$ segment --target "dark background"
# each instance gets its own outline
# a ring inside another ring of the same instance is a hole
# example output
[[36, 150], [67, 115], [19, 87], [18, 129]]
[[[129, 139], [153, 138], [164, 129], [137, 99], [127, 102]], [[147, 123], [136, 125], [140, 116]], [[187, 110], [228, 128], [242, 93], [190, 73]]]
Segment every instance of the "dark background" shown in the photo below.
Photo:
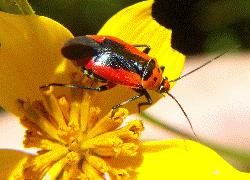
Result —
[[[173, 38], [172, 42], [174, 48], [188, 55], [206, 52], [217, 51], [240, 45], [242, 50], [246, 50], [250, 48], [250, 0], [155, 0], [153, 7], [153, 17], [161, 24], [173, 30]], [[28, 0], [37, 14], [47, 16], [58, 21], [68, 28], [74, 35], [95, 34], [110, 17], [123, 8], [134, 3], [139, 2], [139, 0], [45, 0], [41, 1], [33, 0]]]

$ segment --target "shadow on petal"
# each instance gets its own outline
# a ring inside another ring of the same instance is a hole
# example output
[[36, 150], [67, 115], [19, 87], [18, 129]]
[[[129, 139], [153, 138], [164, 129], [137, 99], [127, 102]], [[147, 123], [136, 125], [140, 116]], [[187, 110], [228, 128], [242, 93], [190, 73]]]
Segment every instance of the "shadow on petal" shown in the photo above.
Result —
[[13, 170], [17, 170], [16, 169], [22, 161], [26, 160], [30, 155], [26, 153], [19, 151], [3, 149], [1, 149], [0, 152], [0, 170], [1, 168], [0, 175], [1, 179], [8, 179], [8, 177], [12, 174]]

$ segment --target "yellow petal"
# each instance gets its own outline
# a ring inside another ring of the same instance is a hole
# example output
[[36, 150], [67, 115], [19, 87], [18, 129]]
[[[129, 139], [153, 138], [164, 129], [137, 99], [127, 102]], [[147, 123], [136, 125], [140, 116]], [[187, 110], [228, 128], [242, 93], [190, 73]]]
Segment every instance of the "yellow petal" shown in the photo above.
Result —
[[209, 148], [195, 142], [187, 140], [171, 140], [167, 141], [157, 142], [152, 142], [144, 143], [143, 150], [143, 161], [138, 169], [138, 179], [149, 179], [153, 178], [160, 179], [166, 178], [171, 179], [246, 179], [250, 178], [250, 174], [242, 173], [235, 169], [216, 153]]
[[127, 158], [125, 157], [114, 159], [107, 159], [110, 166], [123, 169], [124, 168], [129, 168], [136, 169], [134, 174], [132, 174], [132, 177], [139, 180], [150, 179], [226, 179], [224, 180], [233, 179], [239, 179], [241, 180], [250, 178], [250, 174], [241, 172], [235, 169], [222, 158], [215, 152], [209, 148], [202, 145], [196, 142], [188, 140], [169, 140], [165, 141], [144, 142], [142, 148], [135, 158], [131, 157]]
[[[122, 10], [113, 16], [101, 29], [98, 34], [103, 35], [109, 35], [117, 37], [122, 39], [126, 42], [133, 44], [145, 44], [150, 45], [151, 49], [149, 55], [157, 59], [158, 63], [165, 66], [164, 76], [168, 77], [169, 80], [179, 77], [184, 66], [185, 56], [175, 50], [171, 48], [171, 39], [172, 31], [162, 26], [157, 22], [151, 16], [153, 0], [147, 0], [128, 7]], [[116, 104], [126, 100], [136, 94], [131, 91], [128, 91], [128, 89], [123, 87], [117, 87], [112, 90], [105, 92], [101, 93], [101, 95], [97, 94], [96, 101], [103, 105], [103, 107], [109, 107]], [[138, 101], [134, 103], [130, 103], [128, 107], [130, 112], [135, 112], [137, 108]], [[153, 96], [154, 101], [160, 98], [159, 95], [154, 93]], [[102, 98], [104, 97], [117, 97], [112, 99]], [[141, 101], [145, 101], [142, 97]], [[171, 83], [171, 88], [173, 85]]]
[[66, 61], [61, 55], [60, 50], [66, 40], [72, 37], [72, 34], [60, 24], [48, 18], [32, 15], [33, 16], [16, 15], [0, 12], [0, 45], [1, 43], [0, 52], [0, 82], [1, 86], [0, 97], [0, 105], [4, 107], [7, 110], [17, 115], [20, 115], [16, 103], [17, 99], [27, 100], [28, 99], [32, 101], [41, 97], [39, 90], [39, 86], [53, 82], [58, 82], [62, 83], [68, 81], [74, 68], [71, 64]]
[[[4, 149], [0, 150], [0, 170], [1, 168], [0, 175], [1, 179], [17, 179], [17, 176], [21, 174], [23, 166], [27, 159], [30, 155], [19, 151], [11, 150], [2, 150]], [[14, 170], [16, 171], [13, 171]]]

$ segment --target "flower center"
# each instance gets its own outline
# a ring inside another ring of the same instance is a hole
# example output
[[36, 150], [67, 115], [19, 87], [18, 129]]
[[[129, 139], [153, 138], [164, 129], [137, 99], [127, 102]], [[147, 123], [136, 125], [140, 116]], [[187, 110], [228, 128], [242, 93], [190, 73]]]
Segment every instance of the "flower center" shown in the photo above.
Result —
[[138, 139], [143, 128], [141, 121], [135, 120], [122, 127], [120, 127], [129, 112], [125, 109], [118, 109], [112, 117], [111, 112], [99, 120], [100, 109], [91, 105], [91, 97], [89, 93], [81, 90], [73, 89], [69, 100], [65, 97], [58, 98], [54, 94], [52, 89], [42, 92], [44, 100], [32, 102], [19, 100], [20, 109], [22, 110], [24, 115], [21, 119], [22, 124], [27, 128], [24, 144], [27, 147], [36, 147], [41, 149], [36, 156], [34, 156], [27, 161], [25, 169], [23, 172], [26, 177], [30, 177], [35, 175], [41, 178], [47, 177], [52, 178], [62, 178], [63, 176], [94, 179], [99, 178], [103, 179], [108, 176], [115, 179], [120, 178], [130, 178], [131, 169], [113, 167], [110, 163], [113, 159], [123, 162], [124, 157], [132, 157], [136, 156], [140, 147], [140, 143]]

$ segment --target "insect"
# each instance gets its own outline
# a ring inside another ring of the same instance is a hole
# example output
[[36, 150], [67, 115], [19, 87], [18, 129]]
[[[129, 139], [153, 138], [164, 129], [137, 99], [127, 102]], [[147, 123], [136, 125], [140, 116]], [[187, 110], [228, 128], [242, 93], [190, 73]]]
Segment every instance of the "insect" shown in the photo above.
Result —
[[[66, 87], [87, 89], [97, 91], [105, 91], [119, 84], [131, 88], [139, 94], [123, 102], [112, 107], [113, 110], [119, 107], [143, 96], [146, 96], [146, 101], [138, 104], [139, 111], [141, 106], [152, 104], [152, 100], [147, 90], [153, 90], [161, 94], [169, 91], [170, 85], [167, 78], [162, 76], [165, 66], [158, 66], [156, 59], [149, 56], [150, 46], [146, 45], [131, 45], [115, 37], [95, 35], [88, 35], [84, 36], [81, 36], [68, 40], [62, 48], [61, 51], [64, 56], [72, 61], [76, 66], [80, 67], [82, 72], [90, 78], [106, 84], [96, 88], [70, 84], [62, 84], [54, 83], [42, 86], [42, 87], [55, 86], [62, 86]], [[137, 47], [145, 47], [143, 51], [138, 50]]]
[[[92, 35], [86, 35], [73, 38], [67, 41], [62, 48], [61, 51], [63, 55], [74, 63], [77, 67], [81, 68], [81, 71], [90, 78], [106, 84], [98, 87], [90, 87], [73, 84], [65, 84], [53, 83], [41, 86], [40, 88], [43, 88], [51, 86], [59, 86], [71, 88], [78, 88], [92, 90], [100, 92], [107, 90], [117, 85], [125, 86], [132, 89], [139, 94], [131, 98], [112, 107], [112, 111], [130, 102], [143, 96], [146, 96], [146, 101], [138, 104], [139, 112], [141, 106], [152, 104], [152, 100], [147, 90], [153, 90], [161, 94], [167, 93], [170, 97], [176, 101], [187, 119], [193, 131], [192, 124], [183, 108], [176, 98], [168, 92], [170, 88], [170, 82], [176, 81], [201, 68], [224, 54], [224, 53], [207, 62], [188, 73], [176, 79], [169, 81], [167, 77], [163, 77], [163, 73], [165, 68], [164, 66], [159, 66], [156, 59], [153, 58], [148, 55], [151, 46], [142, 44], [131, 45], [115, 37], [110, 36]], [[144, 47], [143, 51], [138, 50], [137, 47]]]

